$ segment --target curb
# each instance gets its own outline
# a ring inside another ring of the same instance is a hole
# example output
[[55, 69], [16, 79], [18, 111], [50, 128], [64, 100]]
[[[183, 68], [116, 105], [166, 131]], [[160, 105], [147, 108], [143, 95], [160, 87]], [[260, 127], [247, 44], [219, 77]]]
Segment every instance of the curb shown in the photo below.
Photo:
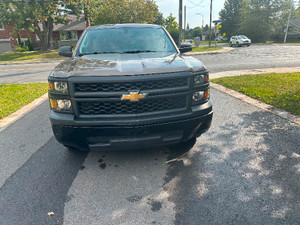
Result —
[[229, 47], [223, 47], [223, 49], [212, 51], [195, 52], [191, 52], [185, 53], [182, 55], [189, 56], [197, 55], [210, 54], [218, 54], [227, 53], [235, 50], [235, 48]]
[[297, 116], [290, 113], [284, 110], [280, 109], [277, 108], [271, 105], [267, 104], [255, 99], [249, 97], [236, 91], [230, 89], [218, 84], [211, 82], [210, 85], [213, 88], [217, 90], [225, 93], [233, 97], [243, 101], [256, 107], [262, 109], [287, 120], [294, 123], [299, 126], [300, 126], [300, 116]]
[[224, 77], [234, 76], [249, 75], [253, 75], [267, 73], [293, 73], [300, 72], [300, 67], [283, 67], [279, 68], [268, 68], [260, 69], [242, 70], [224, 71], [225, 72], [211, 73], [210, 75], [210, 79], [214, 79]]
[[1, 132], [7, 128], [8, 126], [16, 121], [26, 114], [39, 105], [45, 101], [48, 97], [48, 93], [47, 93], [36, 99], [32, 102], [26, 105], [20, 109], [8, 116], [3, 118], [4, 119], [0, 120], [0, 132]]

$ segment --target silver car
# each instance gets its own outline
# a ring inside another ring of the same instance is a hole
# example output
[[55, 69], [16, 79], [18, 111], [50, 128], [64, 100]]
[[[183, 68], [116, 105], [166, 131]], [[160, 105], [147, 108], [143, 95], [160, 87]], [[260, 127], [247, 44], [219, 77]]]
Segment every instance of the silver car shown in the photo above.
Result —
[[231, 37], [230, 41], [229, 43], [230, 47], [235, 46], [240, 47], [244, 45], [248, 46], [248, 48], [251, 44], [251, 39], [250, 39], [244, 35], [237, 35], [239, 36], [235, 36]]

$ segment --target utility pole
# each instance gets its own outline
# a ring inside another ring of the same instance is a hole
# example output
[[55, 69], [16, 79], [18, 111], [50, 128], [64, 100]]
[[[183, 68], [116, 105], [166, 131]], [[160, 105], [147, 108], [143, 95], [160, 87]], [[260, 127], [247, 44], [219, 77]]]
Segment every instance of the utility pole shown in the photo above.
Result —
[[186, 4], [184, 7], [184, 31], [186, 31], [186, 23], [187, 25], [186, 18]]
[[210, 19], [209, 34], [209, 47], [211, 47], [211, 31], [212, 17], [212, 0], [211, 0], [210, 7]]
[[284, 42], [282, 43], [286, 43], [287, 35], [288, 35], [288, 31], [290, 20], [292, 10], [293, 2], [291, 2], [291, 7], [289, 11], [289, 15], [286, 30], [285, 28], [285, 33]]
[[182, 40], [182, 0], [179, 0], [179, 40], [178, 47], [180, 47]]

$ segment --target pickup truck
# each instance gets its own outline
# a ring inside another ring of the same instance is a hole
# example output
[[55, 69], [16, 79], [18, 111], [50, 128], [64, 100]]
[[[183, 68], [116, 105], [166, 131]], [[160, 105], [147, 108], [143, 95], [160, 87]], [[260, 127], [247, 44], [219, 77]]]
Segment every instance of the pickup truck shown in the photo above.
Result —
[[49, 87], [50, 119], [54, 135], [57, 140], [69, 149], [100, 151], [105, 150], [122, 150], [139, 149], [164, 145], [171, 145], [194, 140], [210, 128], [213, 113], [210, 99], [209, 74], [205, 64], [190, 56], [181, 55], [187, 48], [178, 48], [169, 34], [162, 26], [146, 24], [118, 24], [111, 25], [92, 26], [86, 29], [79, 39], [73, 52], [70, 46], [59, 47], [59, 55], [70, 57], [59, 64], [50, 74], [48, 78]]

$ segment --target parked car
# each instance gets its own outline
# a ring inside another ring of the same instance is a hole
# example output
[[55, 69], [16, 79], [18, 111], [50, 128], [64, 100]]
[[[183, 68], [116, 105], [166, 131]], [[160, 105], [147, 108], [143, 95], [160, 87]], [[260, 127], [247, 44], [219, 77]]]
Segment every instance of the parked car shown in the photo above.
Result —
[[228, 38], [224, 36], [220, 36], [215, 39], [217, 41], [227, 41], [228, 39]]
[[213, 114], [210, 93], [209, 75], [206, 66], [199, 60], [190, 56], [180, 54], [189, 50], [191, 45], [178, 49], [170, 35], [162, 26], [146, 24], [117, 24], [88, 27], [80, 38], [73, 53], [70, 46], [59, 47], [59, 54], [70, 58], [60, 63], [51, 73], [48, 78], [49, 87], [50, 119], [54, 135], [57, 140], [69, 149], [92, 150], [126, 150], [189, 142], [193, 143], [196, 138], [210, 128]]
[[248, 48], [251, 44], [251, 39], [250, 39], [244, 35], [239, 35], [237, 36], [233, 36], [230, 38], [230, 42], [229, 43], [230, 47], [235, 46], [240, 47], [244, 45], [248, 46]]

